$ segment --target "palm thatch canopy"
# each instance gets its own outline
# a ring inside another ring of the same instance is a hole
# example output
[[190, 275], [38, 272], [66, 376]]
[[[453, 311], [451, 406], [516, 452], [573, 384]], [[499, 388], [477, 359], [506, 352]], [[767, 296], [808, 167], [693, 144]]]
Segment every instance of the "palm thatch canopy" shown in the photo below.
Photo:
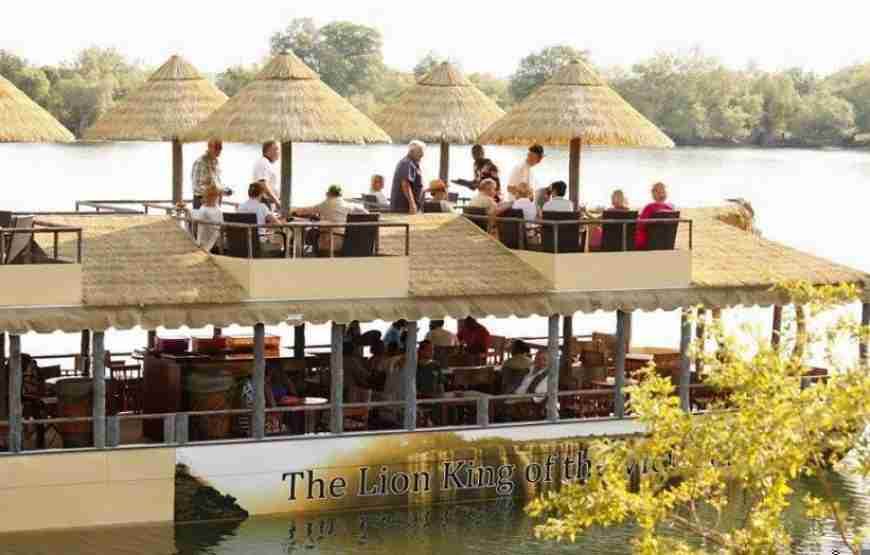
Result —
[[584, 145], [669, 148], [674, 146], [673, 141], [609, 87], [597, 73], [582, 61], [574, 60], [559, 70], [556, 74], [482, 134], [479, 142], [494, 144], [525, 144], [536, 143], [556, 146], [569, 144], [573, 139], [580, 139]]
[[83, 133], [86, 140], [123, 140], [170, 141], [178, 138], [203, 120], [227, 100], [227, 96], [209, 80], [205, 78], [188, 62], [178, 55], [173, 55], [168, 61], [152, 74], [146, 82], [105, 114], [90, 128]]
[[446, 61], [437, 66], [414, 86], [402, 93], [395, 102], [381, 110], [373, 119], [395, 140], [405, 142], [417, 139], [432, 143], [468, 144], [475, 142], [482, 132], [505, 114], [499, 106], [476, 87], [456, 68]]
[[71, 132], [62, 125], [49, 113], [37, 104], [8, 80], [0, 75], [0, 142], [71, 142], [75, 140]]
[[191, 142], [218, 139], [231, 142], [254, 143], [273, 139], [283, 142], [366, 143], [390, 142], [389, 136], [361, 112], [320, 80], [318, 75], [292, 53], [287, 52], [272, 59], [255, 79], [203, 122], [184, 136], [184, 141]]

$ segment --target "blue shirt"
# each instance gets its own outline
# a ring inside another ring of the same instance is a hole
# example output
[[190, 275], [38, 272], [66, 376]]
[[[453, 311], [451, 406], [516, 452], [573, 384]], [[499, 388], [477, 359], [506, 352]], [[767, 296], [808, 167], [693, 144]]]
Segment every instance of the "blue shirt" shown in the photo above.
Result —
[[421, 171], [417, 162], [406, 156], [398, 163], [394, 174], [391, 192], [390, 207], [391, 211], [395, 212], [408, 213], [409, 209], [408, 199], [402, 190], [402, 181], [408, 181], [411, 185], [411, 191], [417, 205], [418, 210], [420, 208], [423, 188]]

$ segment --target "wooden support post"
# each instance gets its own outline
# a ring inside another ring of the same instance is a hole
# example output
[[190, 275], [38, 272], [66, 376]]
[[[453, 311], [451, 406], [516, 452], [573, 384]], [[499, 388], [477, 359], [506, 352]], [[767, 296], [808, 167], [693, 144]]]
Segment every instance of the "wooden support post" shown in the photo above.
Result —
[[581, 157], [582, 139], [575, 138], [570, 141], [569, 149], [569, 198], [574, 206], [575, 210], [579, 207], [580, 185], [580, 167]]
[[[549, 421], [554, 422], [559, 421], [559, 403], [558, 399], [559, 377], [559, 347], [558, 343], [559, 333], [559, 315], [551, 315], [548, 320], [548, 356], [549, 362], [547, 378], [547, 417]], [[563, 321], [567, 323], [571, 318], [566, 317]]]
[[0, 332], [0, 370], [4, 367], [6, 359], [6, 332]]
[[288, 218], [292, 204], [292, 142], [287, 141], [281, 144], [281, 184], [280, 195], [281, 211], [284, 217]]
[[680, 366], [679, 393], [681, 406], [687, 413], [690, 409], [690, 377], [691, 364], [689, 352], [691, 342], [692, 332], [688, 309], [683, 309], [681, 316]]
[[252, 437], [255, 439], [263, 439], [265, 436], [265, 410], [266, 406], [265, 395], [265, 347], [264, 343], [265, 333], [265, 326], [261, 323], [254, 324], [254, 362], [253, 385], [255, 394], [254, 397], [254, 411], [252, 421]]
[[179, 203], [183, 198], [183, 145], [176, 137], [172, 142], [172, 197], [173, 203]]
[[442, 141], [440, 144], [440, 157], [439, 174], [439, 178], [449, 185], [449, 143]]
[[405, 363], [403, 379], [403, 391], [406, 403], [406, 407], [404, 413], [404, 427], [408, 430], [415, 430], [417, 418], [417, 386], [416, 381], [417, 363], [417, 345], [418, 323], [416, 320], [410, 320], [407, 324], [405, 352]]
[[92, 336], [92, 349], [93, 357], [92, 366], [93, 420], [92, 424], [94, 447], [99, 449], [106, 448], [106, 404], [104, 331], [93, 331]]
[[626, 340], [626, 329], [630, 327], [631, 313], [620, 310], [616, 313], [617, 318], [616, 339], [616, 357], [615, 364], [616, 368], [615, 385], [614, 412], [617, 418], [623, 418], [625, 414], [625, 400], [624, 396], [626, 351], [627, 347]]
[[80, 351], [80, 368], [78, 369], [81, 375], [85, 377], [89, 375], [89, 371], [91, 367], [90, 363], [91, 345], [91, 330], [81, 330]]
[[780, 304], [773, 307], [772, 326], [771, 345], [775, 350], [780, 346], [782, 326], [782, 320], [783, 308]]
[[566, 372], [570, 371], [573, 358], [573, 354], [572, 350], [573, 344], [573, 313], [572, 315], [563, 317], [562, 338], [563, 343], [562, 348], [562, 356], [561, 363]]
[[9, 434], [8, 443], [10, 452], [20, 452], [22, 448], [22, 429], [23, 417], [22, 394], [23, 370], [21, 364], [21, 357], [20, 336], [16, 334], [9, 334], [9, 376], [8, 380], [9, 410], [9, 416], [8, 420]]
[[[866, 340], [862, 340], [859, 344], [859, 364], [867, 365], [870, 360], [868, 360], [868, 356], [870, 356], [870, 352], [868, 352], [868, 344]], [[870, 327], [870, 303], [862, 303], [862, 311], [861, 324], [865, 329]]]
[[339, 434], [343, 432], [343, 410], [344, 398], [343, 398], [344, 386], [343, 351], [345, 325], [333, 322], [331, 330], [331, 347], [330, 360], [331, 392], [330, 401], [332, 405], [330, 429], [332, 433]]
[[306, 338], [305, 333], [306, 329], [304, 323], [294, 326], [294, 357], [301, 359], [305, 357], [305, 348]]
[[147, 347], [150, 351], [150, 349], [155, 349], [157, 340], [157, 334], [156, 330], [149, 330], [147, 333]]

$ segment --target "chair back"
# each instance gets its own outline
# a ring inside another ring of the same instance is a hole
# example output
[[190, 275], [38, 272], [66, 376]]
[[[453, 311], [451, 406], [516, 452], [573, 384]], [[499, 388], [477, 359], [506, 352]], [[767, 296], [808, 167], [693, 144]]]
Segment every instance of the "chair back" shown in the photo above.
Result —
[[[343, 257], [368, 257], [376, 255], [379, 230], [378, 226], [362, 226], [356, 227], [350, 226], [345, 228], [345, 235], [343, 245], [339, 255]], [[347, 223], [379, 222], [380, 214], [349, 214], [347, 218]]]
[[[586, 232], [581, 230], [581, 224], [575, 221], [580, 219], [580, 214], [572, 212], [545, 211], [542, 218], [546, 221], [571, 221], [571, 223], [548, 225], [542, 225], [542, 251], [553, 253], [573, 253], [582, 252], [585, 241]], [[558, 245], [556, 242], [555, 229], [558, 225]]]
[[[244, 228], [228, 227], [223, 228], [224, 242], [224, 254], [228, 256], [242, 258], [248, 258], [248, 250], [249, 240], [251, 244], [251, 253], [254, 258], [260, 257], [260, 243], [258, 234], [256, 228], [252, 228], [249, 235], [248, 230]], [[257, 215], [253, 213], [226, 213], [222, 215], [225, 223], [244, 224], [255, 226], [257, 225]]]
[[[15, 233], [10, 240], [5, 261], [0, 261], [7, 264], [24, 263], [29, 263], [31, 256], [31, 250], [33, 242], [33, 233]], [[33, 216], [18, 216], [14, 218], [14, 223], [13, 227], [16, 229], [32, 229], [34, 220]]]
[[367, 210], [372, 211], [380, 211], [387, 207], [380, 203], [378, 197], [373, 194], [362, 194], [361, 197], [364, 205]]
[[452, 370], [453, 374], [453, 384], [455, 388], [464, 389], [474, 389], [483, 387], [490, 388], [494, 386], [496, 375], [494, 367], [487, 366], [485, 367], [455, 368]]
[[488, 231], [488, 222], [486, 209], [477, 207], [463, 207], [463, 214], [467, 216], [474, 216], [474, 218], [468, 218], [484, 231]]
[[459, 352], [459, 348], [454, 346], [434, 346], [434, 360], [436, 360], [442, 368], [448, 368], [450, 365], [451, 357], [453, 357]]
[[[672, 223], [668, 222], [662, 222], [646, 224], [647, 242], [647, 250], [674, 250], [679, 223], [680, 222], [676, 221]], [[668, 219], [679, 220], [680, 216], [680, 211], [661, 211], [653, 214], [652, 219]]]
[[[605, 223], [602, 227], [601, 251], [606, 252], [620, 252], [624, 250], [631, 251], [635, 250], [634, 243], [636, 224], [634, 223], [624, 225], [616, 223], [609, 224]], [[638, 216], [638, 212], [629, 210], [605, 210], [602, 215], [602, 220], [636, 220]], [[622, 246], [624, 241], [625, 247]]]
[[[499, 238], [504, 245], [510, 249], [516, 250], [521, 248], [522, 244], [522, 237], [524, 233], [524, 223], [503, 221], [499, 219], [497, 223], [498, 227]], [[502, 217], [522, 220], [524, 217], [523, 211], [519, 209], [510, 209], [501, 214]]]
[[423, 205], [423, 213], [443, 213], [443, 207], [439, 201], [426, 201]]
[[452, 192], [448, 192], [448, 202], [455, 204], [459, 201], [459, 193]]
[[13, 218], [12, 212], [6, 211], [0, 211], [0, 228], [7, 228], [12, 226]]

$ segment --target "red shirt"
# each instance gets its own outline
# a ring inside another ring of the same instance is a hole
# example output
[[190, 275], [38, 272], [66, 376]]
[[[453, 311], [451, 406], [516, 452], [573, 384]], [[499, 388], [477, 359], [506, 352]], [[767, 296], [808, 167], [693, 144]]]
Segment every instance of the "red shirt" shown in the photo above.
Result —
[[466, 346], [468, 351], [472, 353], [482, 354], [488, 351], [490, 344], [490, 335], [487, 329], [483, 326], [479, 324], [475, 326], [463, 325], [457, 336], [459, 341]]
[[[666, 211], [673, 211], [674, 209], [672, 205], [668, 203], [653, 202], [645, 206], [638, 218], [639, 220], [650, 219], [654, 219], [654, 215], [659, 212]], [[635, 240], [635, 248], [638, 250], [644, 250], [647, 245], [647, 241], [646, 224], [638, 223], [636, 227]]]

